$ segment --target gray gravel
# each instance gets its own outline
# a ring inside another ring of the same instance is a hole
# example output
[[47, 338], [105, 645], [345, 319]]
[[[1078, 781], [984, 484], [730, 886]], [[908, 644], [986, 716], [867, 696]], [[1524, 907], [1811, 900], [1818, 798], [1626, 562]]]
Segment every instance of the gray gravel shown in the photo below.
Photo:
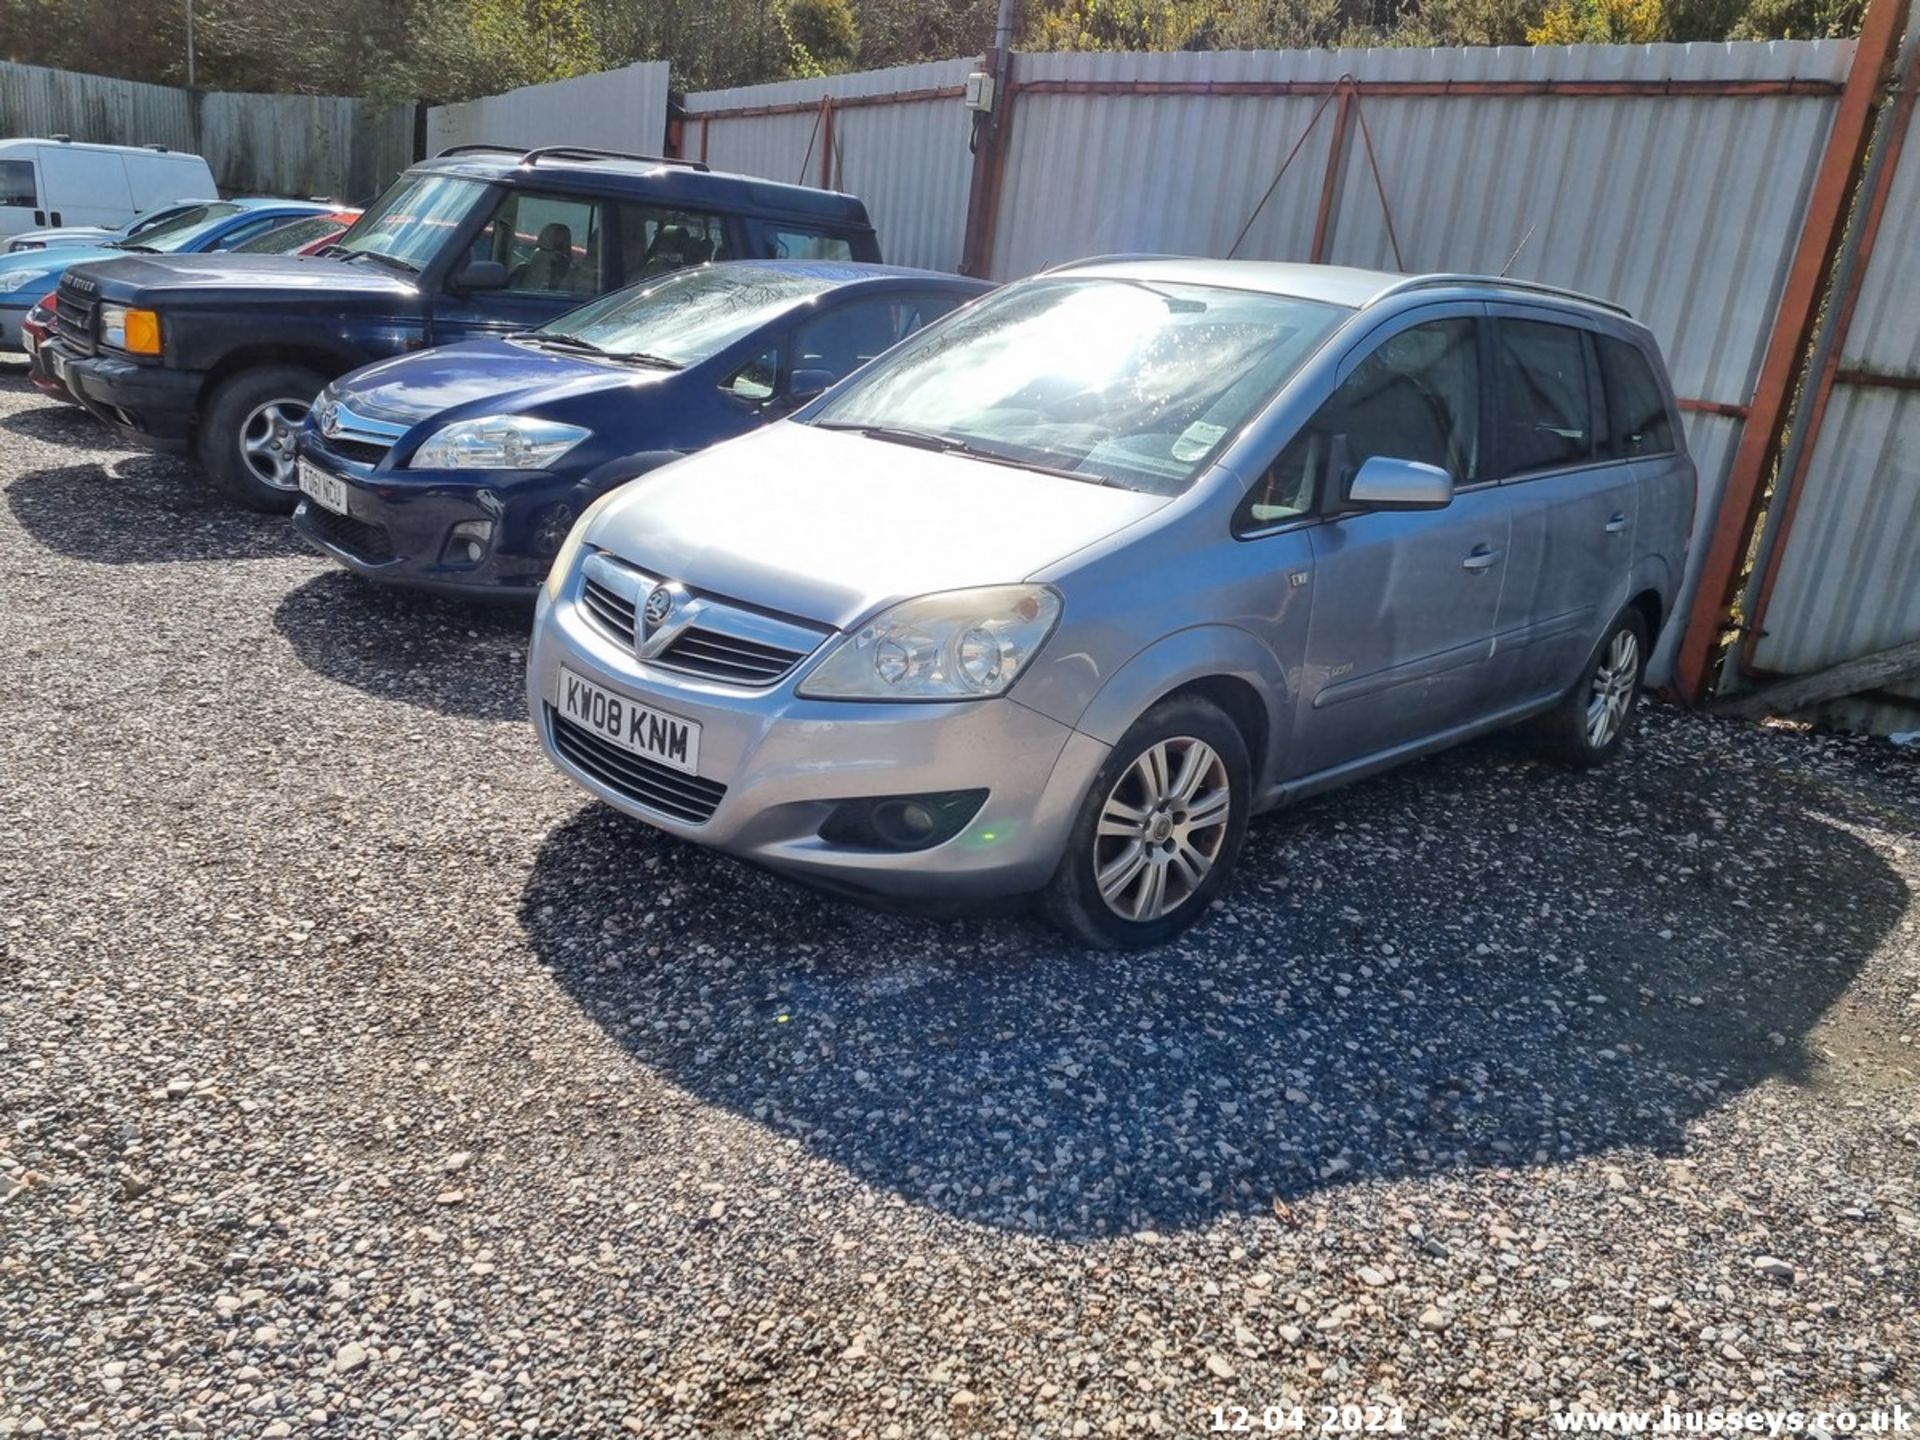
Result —
[[924, 920], [864, 912], [655, 835], [589, 803], [544, 765], [520, 710], [525, 615], [374, 592], [305, 552], [280, 523], [227, 510], [184, 463], [114, 450], [94, 426], [0, 370], [0, 767], [0, 1435], [1047, 1435], [1205, 1433], [1216, 1406], [1276, 1404], [1402, 1404], [1411, 1433], [1543, 1434], [1545, 1411], [1585, 1405], [1884, 1405], [1920, 1391], [1920, 769], [1886, 746], [1648, 710], [1622, 764], [1583, 778], [1544, 767], [1507, 739], [1471, 747], [1260, 823], [1219, 913], [1179, 945], [1145, 957], [1087, 957], [1023, 920]]

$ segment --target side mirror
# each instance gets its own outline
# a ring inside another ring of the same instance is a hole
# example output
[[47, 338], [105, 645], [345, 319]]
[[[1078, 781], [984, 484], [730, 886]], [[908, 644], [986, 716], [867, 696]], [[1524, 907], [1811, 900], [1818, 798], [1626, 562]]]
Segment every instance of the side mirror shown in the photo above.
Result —
[[1346, 500], [1355, 507], [1373, 511], [1429, 510], [1447, 507], [1453, 498], [1453, 478], [1446, 469], [1424, 463], [1376, 456], [1365, 461], [1347, 487]]
[[474, 292], [505, 289], [509, 278], [506, 266], [501, 262], [489, 260], [470, 260], [453, 273], [448, 282], [449, 289], [459, 292]]
[[831, 370], [817, 368], [793, 370], [782, 401], [787, 408], [796, 408], [809, 402], [824, 393], [840, 378]]

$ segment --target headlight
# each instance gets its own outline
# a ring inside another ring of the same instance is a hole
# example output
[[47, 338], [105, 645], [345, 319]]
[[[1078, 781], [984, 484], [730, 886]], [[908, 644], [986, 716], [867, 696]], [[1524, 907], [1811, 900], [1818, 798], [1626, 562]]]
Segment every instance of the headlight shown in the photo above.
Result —
[[44, 286], [56, 273], [43, 267], [37, 267], [0, 272], [0, 292], [9, 294], [36, 286]]
[[160, 319], [156, 311], [145, 308], [108, 304], [100, 308], [100, 338], [102, 343], [133, 354], [156, 355], [161, 353]]
[[584, 543], [587, 530], [599, 514], [619, 492], [617, 488], [599, 497], [588, 506], [575, 523], [556, 553], [546, 578], [546, 590], [550, 599], [557, 599], [566, 579], [574, 567]]
[[501, 415], [459, 421], [439, 429], [422, 444], [408, 463], [408, 468], [427, 469], [483, 468], [528, 470], [546, 468], [591, 434], [587, 428], [529, 417]]
[[1051, 633], [1062, 609], [1058, 593], [1043, 586], [1011, 585], [947, 592], [922, 597], [895, 605], [841, 641], [800, 687], [800, 694], [817, 698], [934, 700], [978, 698], [1004, 694]]

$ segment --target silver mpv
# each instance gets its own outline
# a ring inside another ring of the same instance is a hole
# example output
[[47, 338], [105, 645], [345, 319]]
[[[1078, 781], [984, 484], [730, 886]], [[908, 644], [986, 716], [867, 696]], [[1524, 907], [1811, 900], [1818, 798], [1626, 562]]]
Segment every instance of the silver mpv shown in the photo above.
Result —
[[[1649, 651], [1674, 602], [1691, 528], [1696, 480], [1661, 359], [1647, 330], [1608, 304], [1522, 282], [1205, 259], [1087, 261], [1010, 285], [923, 331], [780, 423], [654, 472], [591, 506], [559, 555], [539, 604], [527, 672], [532, 717], [553, 763], [598, 798], [661, 829], [803, 878], [870, 895], [959, 898], [1037, 894], [1058, 925], [1096, 946], [1156, 944], [1198, 918], [1228, 874], [1251, 815], [1509, 723], [1532, 719], [1549, 749], [1577, 766], [1606, 760], [1627, 731]], [[808, 360], [785, 351], [756, 362], [774, 368], [776, 393]]]

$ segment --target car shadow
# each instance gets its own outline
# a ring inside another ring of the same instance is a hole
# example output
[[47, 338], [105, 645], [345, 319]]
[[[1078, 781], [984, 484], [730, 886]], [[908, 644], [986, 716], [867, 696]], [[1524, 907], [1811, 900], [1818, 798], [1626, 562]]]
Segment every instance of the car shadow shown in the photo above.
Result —
[[44, 403], [33, 408], [0, 415], [0, 429], [38, 443], [93, 450], [119, 445], [101, 423], [79, 406], [42, 395], [28, 381], [25, 388]]
[[1084, 953], [1030, 922], [923, 920], [873, 913], [707, 853], [590, 804], [549, 835], [521, 900], [521, 925], [562, 988], [635, 1059], [696, 1096], [790, 1137], [864, 1181], [967, 1221], [1068, 1239], [1200, 1225], [1228, 1212], [1284, 1211], [1301, 1196], [1364, 1179], [1549, 1164], [1627, 1146], [1677, 1154], [1692, 1120], [1768, 1077], [1818, 1078], [1805, 1038], [1905, 910], [1906, 886], [1835, 810], [1830, 789], [1794, 772], [1756, 776], [1715, 761], [1709, 722], [1655, 717], [1660, 740], [1587, 777], [1544, 767], [1509, 740], [1468, 747], [1256, 823], [1231, 891], [1205, 923], [1173, 946], [1132, 956]]
[[23, 529], [45, 548], [80, 561], [120, 565], [270, 558], [313, 553], [292, 530], [286, 518], [249, 511], [226, 499], [206, 476], [184, 458], [140, 453], [94, 463], [25, 472], [6, 486], [7, 504]]
[[532, 620], [529, 604], [468, 602], [374, 584], [343, 570], [332, 570], [291, 590], [275, 608], [274, 623], [304, 665], [325, 677], [381, 697], [459, 717], [486, 720], [523, 720], [527, 714], [524, 696], [525, 646]]

